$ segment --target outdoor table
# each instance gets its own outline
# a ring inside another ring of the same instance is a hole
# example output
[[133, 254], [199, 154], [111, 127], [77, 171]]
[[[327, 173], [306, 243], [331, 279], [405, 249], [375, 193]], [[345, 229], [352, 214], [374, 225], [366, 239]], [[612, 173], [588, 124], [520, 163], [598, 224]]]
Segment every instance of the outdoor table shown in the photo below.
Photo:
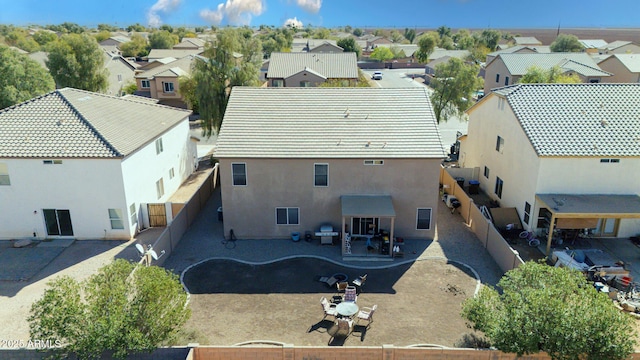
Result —
[[359, 309], [358, 305], [354, 302], [341, 302], [336, 306], [336, 310], [339, 315], [347, 317], [350, 317], [356, 314], [359, 310]]

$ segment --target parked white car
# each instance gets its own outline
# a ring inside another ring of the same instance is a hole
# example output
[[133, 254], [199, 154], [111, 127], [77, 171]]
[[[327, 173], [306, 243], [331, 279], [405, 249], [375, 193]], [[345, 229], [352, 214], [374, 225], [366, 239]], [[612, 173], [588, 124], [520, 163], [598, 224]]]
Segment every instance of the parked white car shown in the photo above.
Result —
[[379, 71], [375, 71], [372, 76], [372, 79], [377, 80], [381, 80], [382, 78], [382, 72]]

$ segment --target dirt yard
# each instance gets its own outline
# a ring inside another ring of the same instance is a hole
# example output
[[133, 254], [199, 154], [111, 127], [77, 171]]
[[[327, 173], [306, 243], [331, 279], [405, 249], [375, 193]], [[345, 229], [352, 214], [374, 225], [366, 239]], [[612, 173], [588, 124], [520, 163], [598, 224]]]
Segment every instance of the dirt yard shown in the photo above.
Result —
[[[212, 260], [188, 272], [185, 276], [185, 282], [192, 293], [191, 304], [193, 315], [186, 325], [210, 345], [231, 345], [251, 340], [267, 340], [303, 346], [343, 345], [348, 346], [378, 346], [384, 344], [403, 346], [414, 344], [436, 344], [451, 347], [458, 346], [465, 335], [472, 332], [459, 315], [462, 301], [474, 295], [476, 281], [466, 268], [441, 260], [427, 260], [388, 269], [376, 270], [359, 270], [346, 268], [316, 259], [294, 259], [267, 265], [253, 266], [230, 261]], [[370, 328], [360, 326], [345, 340], [331, 341], [327, 329], [333, 325], [333, 319], [322, 321], [323, 314], [319, 301], [322, 296], [329, 298], [334, 294], [333, 289], [315, 279], [319, 275], [342, 273], [349, 275], [349, 281], [363, 273], [368, 273], [368, 279], [357, 301], [358, 306], [379, 305]]]

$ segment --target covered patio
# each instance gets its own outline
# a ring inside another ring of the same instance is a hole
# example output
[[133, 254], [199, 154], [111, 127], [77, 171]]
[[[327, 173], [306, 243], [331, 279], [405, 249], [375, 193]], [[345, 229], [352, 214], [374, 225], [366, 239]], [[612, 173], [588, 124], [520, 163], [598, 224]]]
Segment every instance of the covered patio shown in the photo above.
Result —
[[341, 199], [342, 231], [342, 256], [346, 259], [364, 256], [369, 257], [373, 250], [373, 256], [392, 258], [394, 253], [394, 231], [396, 215], [391, 196], [387, 195], [342, 195]]

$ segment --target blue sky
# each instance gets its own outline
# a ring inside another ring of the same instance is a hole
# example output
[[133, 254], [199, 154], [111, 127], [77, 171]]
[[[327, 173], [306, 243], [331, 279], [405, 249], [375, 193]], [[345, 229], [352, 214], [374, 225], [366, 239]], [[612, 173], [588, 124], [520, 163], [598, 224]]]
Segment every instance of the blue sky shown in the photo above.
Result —
[[105, 23], [125, 26], [135, 23], [156, 26], [167, 24], [174, 26], [213, 25], [269, 25], [280, 26], [288, 21], [303, 25], [333, 27], [349, 25], [356, 27], [434, 28], [443, 25], [455, 28], [555, 28], [560, 24], [563, 28], [573, 27], [606, 28], [640, 27], [640, 0], [409, 0], [196, 0], [0, 0], [0, 23], [20, 25], [37, 24], [58, 24], [67, 21], [89, 26]]

